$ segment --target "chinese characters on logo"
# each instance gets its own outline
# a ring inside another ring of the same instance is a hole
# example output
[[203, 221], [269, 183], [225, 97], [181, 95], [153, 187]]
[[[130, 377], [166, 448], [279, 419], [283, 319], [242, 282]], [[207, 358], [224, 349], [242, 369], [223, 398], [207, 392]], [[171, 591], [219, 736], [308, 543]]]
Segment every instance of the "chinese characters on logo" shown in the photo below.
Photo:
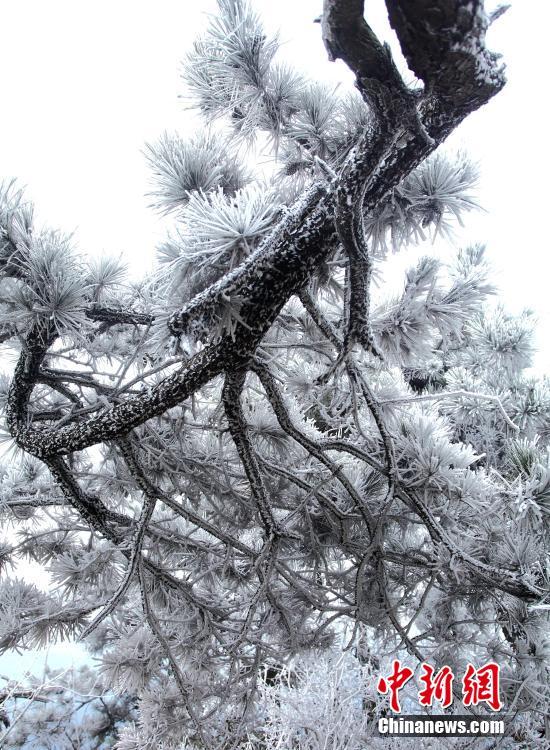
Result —
[[399, 701], [399, 690], [413, 677], [413, 671], [404, 665], [402, 668], [399, 660], [394, 660], [392, 672], [387, 678], [381, 677], [378, 682], [377, 687], [378, 692], [384, 694], [390, 693], [390, 706], [392, 710], [397, 713], [401, 711], [401, 707]]
[[[502, 707], [499, 695], [499, 665], [490, 662], [476, 670], [472, 664], [468, 664], [462, 682], [462, 701], [465, 706], [476, 706], [485, 702], [492, 710], [499, 711]], [[423, 706], [433, 706], [435, 701], [443, 708], [449, 707], [453, 699], [453, 687], [454, 675], [450, 667], [444, 666], [436, 673], [434, 668], [428, 664], [422, 662], [419, 680], [423, 687], [418, 692], [419, 703]], [[396, 713], [400, 712], [399, 692], [413, 676], [413, 672], [410, 668], [401, 665], [400, 660], [393, 660], [391, 673], [386, 677], [380, 677], [377, 684], [378, 692], [385, 695], [389, 693], [391, 710]]]
[[463, 690], [463, 702], [465, 706], [475, 706], [482, 702], [486, 702], [494, 711], [499, 711], [502, 707], [499, 695], [499, 668], [497, 664], [493, 663], [488, 663], [477, 670], [469, 663], [462, 682]]

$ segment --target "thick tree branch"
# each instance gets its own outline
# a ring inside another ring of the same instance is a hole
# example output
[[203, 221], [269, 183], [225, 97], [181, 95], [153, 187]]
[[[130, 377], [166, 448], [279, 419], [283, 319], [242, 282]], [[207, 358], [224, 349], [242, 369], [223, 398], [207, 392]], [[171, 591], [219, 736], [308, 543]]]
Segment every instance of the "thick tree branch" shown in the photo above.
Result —
[[144, 325], [149, 325], [153, 323], [155, 319], [152, 314], [138, 312], [110, 307], [96, 303], [86, 309], [86, 315], [89, 319], [105, 323], [109, 325], [123, 324]]
[[397, 34], [404, 55], [411, 69], [425, 84], [427, 94], [437, 97], [441, 105], [456, 112], [466, 114], [485, 103], [503, 87], [504, 80], [502, 67], [498, 63], [498, 56], [485, 48], [485, 33], [489, 24], [489, 18], [485, 13], [482, 0], [440, 0], [436, 3], [429, 0], [386, 0], [390, 21]]
[[376, 116], [383, 118], [386, 123], [402, 116], [403, 111], [414, 107], [415, 94], [407, 88], [394, 62], [388, 45], [380, 42], [363, 16], [364, 4], [362, 0], [325, 0], [322, 19], [322, 29], [323, 39], [331, 60], [341, 58], [355, 75], [357, 86], [365, 99], [372, 107]]

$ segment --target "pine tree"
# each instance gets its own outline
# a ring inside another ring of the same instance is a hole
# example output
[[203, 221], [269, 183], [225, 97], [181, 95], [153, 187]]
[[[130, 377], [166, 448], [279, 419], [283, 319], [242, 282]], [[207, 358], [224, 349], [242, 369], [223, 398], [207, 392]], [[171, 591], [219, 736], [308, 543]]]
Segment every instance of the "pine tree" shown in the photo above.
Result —
[[[476, 170], [463, 153], [453, 157], [438, 147], [466, 116], [488, 102], [506, 83], [499, 60], [483, 43], [490, 18], [479, 1], [386, 0], [389, 17], [416, 85], [406, 85], [387, 45], [380, 44], [355, 0], [326, 0], [320, 29], [330, 58], [341, 58], [356, 76], [356, 91], [340, 93], [291, 69], [247, 0], [219, 0], [219, 9], [183, 64], [186, 91], [204, 118], [205, 130], [188, 141], [167, 133], [146, 150], [156, 181], [154, 205], [174, 218], [174, 230], [159, 249], [155, 275], [135, 284], [118, 261], [81, 258], [61, 231], [34, 229], [31, 205], [14, 181], [0, 188], [0, 340], [17, 362], [1, 384], [5, 436], [13, 448], [1, 475], [0, 513], [7, 530], [0, 546], [0, 650], [35, 647], [66, 638], [81, 638], [99, 663], [95, 676], [85, 669], [53, 682], [66, 690], [8, 685], [3, 693], [6, 747], [67, 746], [134, 748], [364, 748], [388, 702], [373, 687], [396, 654], [414, 670], [422, 661], [463, 674], [468, 663], [498, 662], [511, 734], [502, 747], [534, 747], [543, 742], [547, 695], [548, 608], [545, 539], [550, 493], [550, 382], [530, 376], [533, 320], [529, 313], [514, 317], [489, 302], [494, 291], [482, 246], [463, 247], [448, 266], [429, 254], [406, 272], [401, 292], [389, 298], [382, 283], [393, 254], [444, 232], [475, 205]], [[23, 558], [46, 568], [53, 583], [47, 593], [9, 571]], [[92, 715], [82, 715], [82, 695], [90, 698]]]

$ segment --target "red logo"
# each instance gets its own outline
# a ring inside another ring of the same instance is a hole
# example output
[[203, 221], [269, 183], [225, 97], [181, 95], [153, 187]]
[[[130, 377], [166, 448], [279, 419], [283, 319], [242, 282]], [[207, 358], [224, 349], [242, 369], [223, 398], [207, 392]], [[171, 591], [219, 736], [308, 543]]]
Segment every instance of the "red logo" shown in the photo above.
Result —
[[401, 709], [399, 701], [399, 690], [413, 677], [413, 671], [407, 667], [401, 667], [400, 660], [394, 660], [392, 672], [387, 678], [381, 677], [378, 682], [377, 687], [378, 692], [382, 694], [390, 693], [390, 704], [392, 711], [399, 713]]
[[455, 676], [449, 666], [445, 666], [441, 668], [434, 677], [434, 668], [428, 664], [424, 663], [421, 666], [421, 671], [420, 680], [425, 686], [418, 694], [420, 705], [425, 706], [432, 706], [434, 698], [444, 708], [450, 706], [453, 698], [452, 685]]
[[[472, 664], [468, 664], [467, 669], [462, 680], [462, 701], [464, 706], [476, 706], [483, 702], [487, 703], [495, 712], [501, 710], [502, 706], [499, 694], [499, 666], [491, 661], [476, 670]], [[452, 669], [448, 666], [444, 666], [436, 673], [434, 667], [422, 662], [419, 680], [423, 687], [416, 692], [421, 706], [432, 706], [435, 700], [443, 708], [449, 707], [453, 700], [453, 687], [454, 675]], [[380, 676], [377, 685], [377, 691], [381, 694], [385, 695], [389, 693], [391, 710], [396, 713], [400, 712], [399, 692], [409, 681], [413, 676], [413, 671], [398, 660], [394, 660], [392, 664], [392, 672], [387, 676]]]
[[497, 664], [490, 662], [477, 670], [469, 663], [467, 669], [462, 681], [463, 691], [463, 704], [466, 706], [476, 706], [482, 702], [486, 703], [495, 711], [499, 711], [502, 707], [499, 695], [499, 667]]

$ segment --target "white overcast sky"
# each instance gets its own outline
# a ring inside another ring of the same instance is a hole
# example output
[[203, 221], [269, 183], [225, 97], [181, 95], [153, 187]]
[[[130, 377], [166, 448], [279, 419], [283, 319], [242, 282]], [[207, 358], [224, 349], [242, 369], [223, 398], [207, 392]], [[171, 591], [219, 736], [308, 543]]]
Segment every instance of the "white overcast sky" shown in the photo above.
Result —
[[[184, 93], [178, 70], [179, 62], [206, 21], [203, 13], [215, 11], [214, 0], [0, 0], [0, 110], [0, 177], [18, 177], [36, 204], [39, 221], [76, 233], [79, 248], [86, 253], [124, 254], [135, 268], [146, 268], [151, 262], [156, 242], [162, 237], [166, 227], [148, 207], [148, 172], [142, 152], [145, 141], [155, 141], [164, 130], [190, 133], [196, 123], [177, 95]], [[548, 147], [545, 132], [548, 128], [547, 32], [550, 25], [549, 0], [518, 0], [490, 32], [490, 48], [501, 53], [507, 65], [509, 82], [503, 92], [465, 122], [449, 140], [454, 148], [465, 148], [481, 166], [480, 200], [488, 213], [467, 216], [467, 228], [457, 236], [457, 242], [486, 241], [504, 303], [514, 312], [530, 306], [539, 317], [537, 367], [550, 372], [550, 307], [548, 245]], [[270, 29], [280, 28], [285, 58], [318, 79], [350, 82], [350, 75], [342, 63], [328, 63], [315, 19], [321, 12], [322, 0], [252, 0]], [[366, 2], [375, 29], [388, 33], [381, 0]]]

